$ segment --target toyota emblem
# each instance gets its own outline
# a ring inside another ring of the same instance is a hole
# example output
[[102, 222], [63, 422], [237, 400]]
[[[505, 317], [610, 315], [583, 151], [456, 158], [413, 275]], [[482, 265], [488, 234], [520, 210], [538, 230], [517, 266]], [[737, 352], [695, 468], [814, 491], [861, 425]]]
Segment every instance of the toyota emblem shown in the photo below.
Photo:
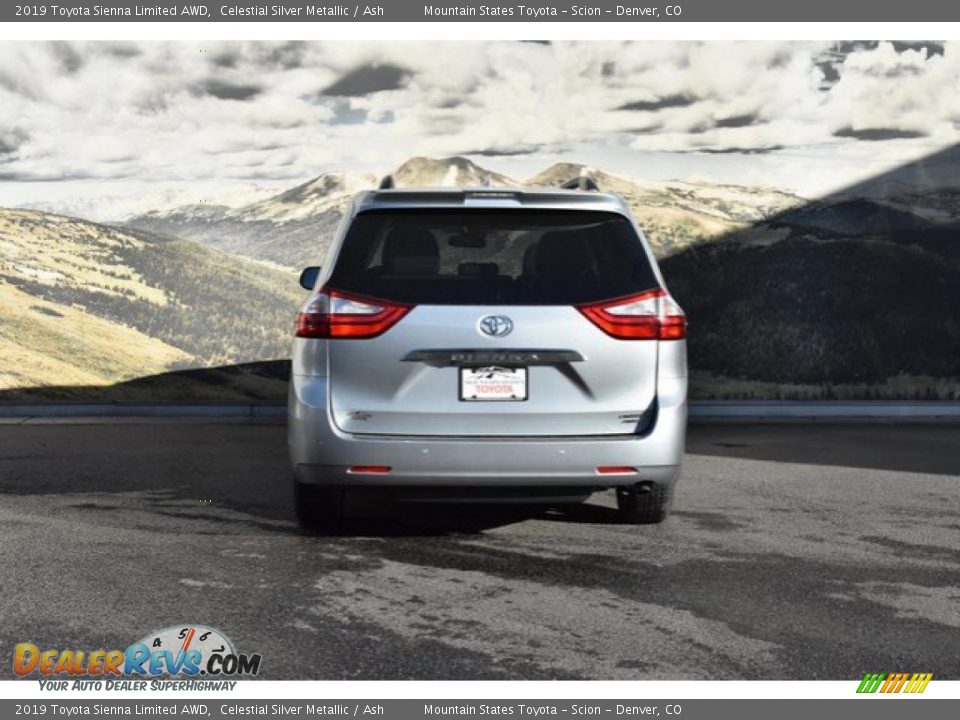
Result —
[[497, 315], [489, 315], [480, 319], [478, 323], [478, 328], [482, 333], [491, 337], [503, 337], [509, 334], [513, 329], [513, 323], [508, 317]]

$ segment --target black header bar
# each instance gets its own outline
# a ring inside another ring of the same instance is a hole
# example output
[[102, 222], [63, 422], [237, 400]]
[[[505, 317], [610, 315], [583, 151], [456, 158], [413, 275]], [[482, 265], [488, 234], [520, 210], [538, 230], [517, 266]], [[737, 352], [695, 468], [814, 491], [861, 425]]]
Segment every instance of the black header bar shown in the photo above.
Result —
[[421, 0], [383, 0], [379, 2], [342, 2], [318, 0], [243, 0], [195, 2], [166, 0], [60, 0], [53, 2], [3, 4], [0, 8], [0, 22], [304, 22], [628, 22], [952, 22], [960, 20], [960, 4], [934, 0], [912, 0], [908, 2], [893, 0], [703, 0], [585, 0], [576, 2], [529, 0], [520, 3], [467, 0], [452, 2]]

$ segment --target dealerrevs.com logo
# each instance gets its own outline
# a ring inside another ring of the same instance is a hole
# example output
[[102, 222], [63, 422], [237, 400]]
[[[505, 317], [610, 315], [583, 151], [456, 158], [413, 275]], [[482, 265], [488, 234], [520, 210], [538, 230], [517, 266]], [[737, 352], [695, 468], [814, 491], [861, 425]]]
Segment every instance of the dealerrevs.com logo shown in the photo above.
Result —
[[261, 654], [239, 654], [231, 641], [218, 630], [200, 625], [184, 625], [169, 627], [150, 634], [123, 650], [42, 649], [34, 643], [18, 643], [14, 649], [13, 667], [15, 675], [23, 677], [36, 673], [42, 678], [98, 679], [103, 678], [215, 677], [255, 676], [260, 672]]
[[857, 689], [856, 693], [871, 693], [892, 694], [898, 693], [915, 694], [923, 693], [933, 676], [932, 673], [866, 673]]

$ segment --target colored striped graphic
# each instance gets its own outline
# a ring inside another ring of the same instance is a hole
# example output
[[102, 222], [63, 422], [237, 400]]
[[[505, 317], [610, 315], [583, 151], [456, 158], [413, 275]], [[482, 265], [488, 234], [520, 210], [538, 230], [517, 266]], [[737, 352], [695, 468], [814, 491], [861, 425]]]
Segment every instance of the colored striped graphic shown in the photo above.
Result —
[[856, 692], [861, 693], [910, 693], [914, 694], [923, 693], [933, 676], [932, 673], [866, 673], [863, 678]]

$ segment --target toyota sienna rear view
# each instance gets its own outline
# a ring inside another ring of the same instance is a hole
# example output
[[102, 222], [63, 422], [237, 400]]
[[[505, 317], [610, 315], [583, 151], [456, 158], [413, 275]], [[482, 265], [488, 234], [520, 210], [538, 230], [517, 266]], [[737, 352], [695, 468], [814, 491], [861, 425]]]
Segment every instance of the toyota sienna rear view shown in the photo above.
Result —
[[297, 514], [303, 526], [331, 530], [342, 522], [345, 494], [353, 488], [394, 488], [402, 498], [563, 503], [586, 500], [594, 491], [614, 489], [623, 522], [656, 524], [667, 516], [684, 448], [687, 386], [685, 314], [668, 293], [647, 242], [618, 196], [580, 189], [395, 189], [389, 188], [358, 194], [348, 208], [323, 266], [304, 269], [300, 283], [312, 292], [297, 316], [290, 383], [288, 441], [294, 473]]

